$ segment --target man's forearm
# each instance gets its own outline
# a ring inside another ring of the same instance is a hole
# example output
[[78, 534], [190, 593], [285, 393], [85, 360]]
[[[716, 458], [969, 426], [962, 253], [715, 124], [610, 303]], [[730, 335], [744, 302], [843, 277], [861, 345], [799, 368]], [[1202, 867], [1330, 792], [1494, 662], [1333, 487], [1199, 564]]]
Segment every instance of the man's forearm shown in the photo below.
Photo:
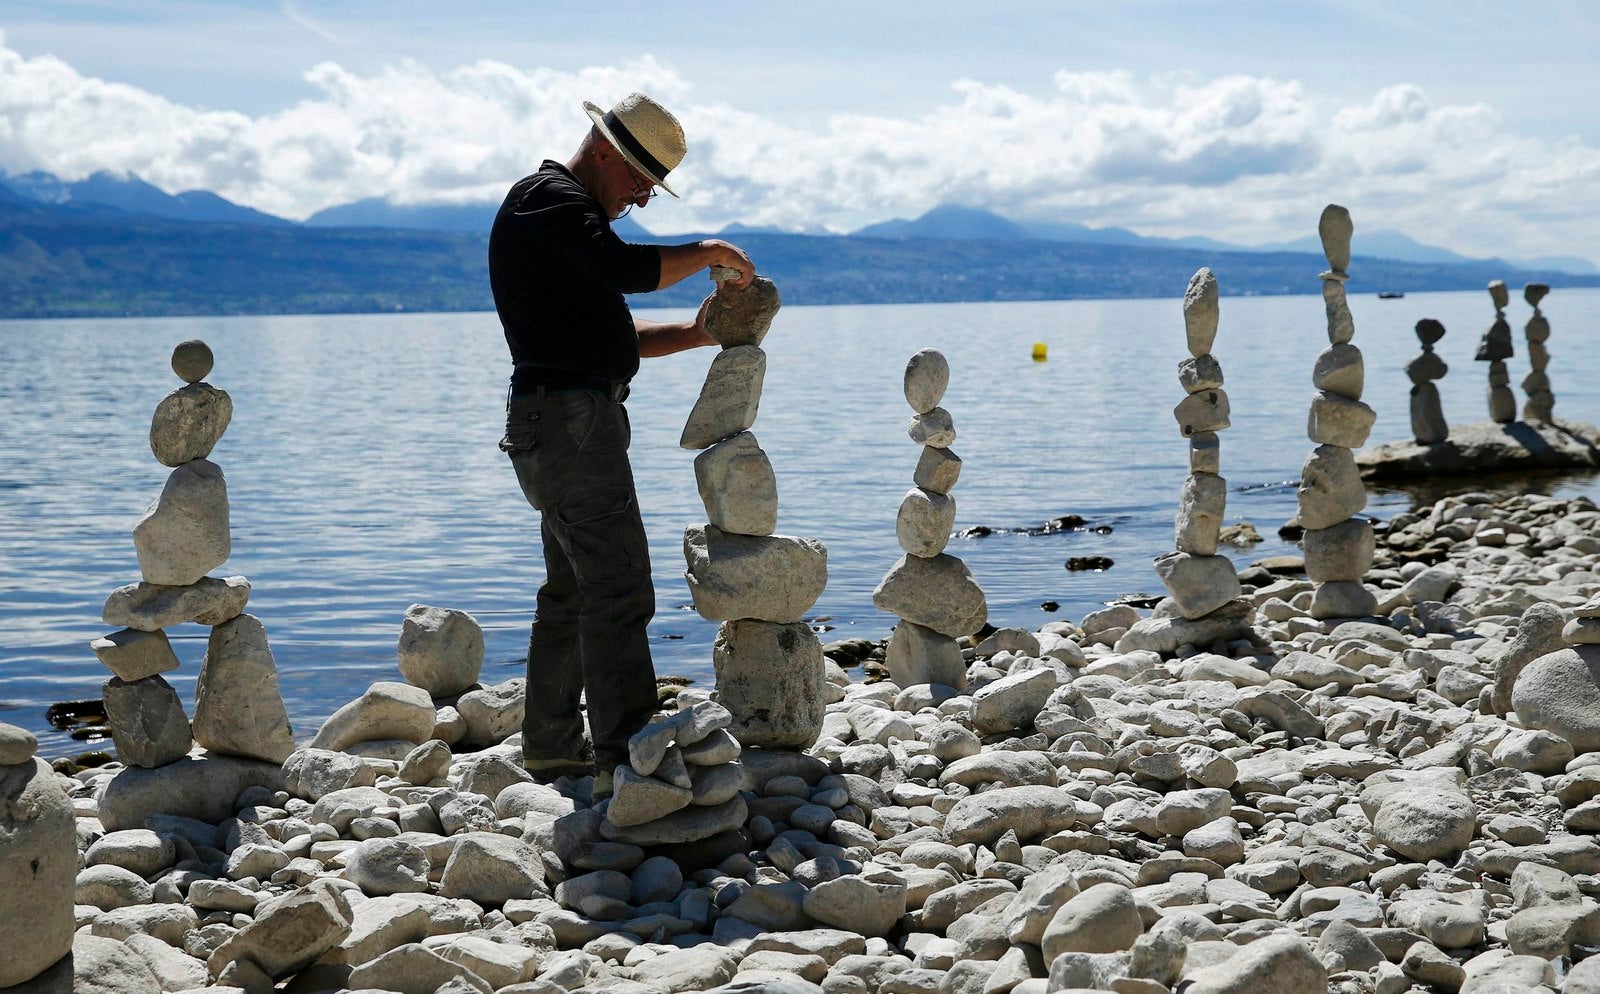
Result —
[[745, 274], [740, 282], [748, 282], [753, 273], [749, 258], [737, 247], [718, 239], [707, 239], [699, 242], [670, 246], [657, 246], [660, 257], [660, 277], [657, 290], [667, 288], [712, 265], [723, 266]]
[[640, 357], [645, 358], [662, 356], [706, 345], [715, 344], [714, 340], [697, 327], [694, 321], [678, 322], [654, 322], [635, 318], [635, 327], [638, 338]]

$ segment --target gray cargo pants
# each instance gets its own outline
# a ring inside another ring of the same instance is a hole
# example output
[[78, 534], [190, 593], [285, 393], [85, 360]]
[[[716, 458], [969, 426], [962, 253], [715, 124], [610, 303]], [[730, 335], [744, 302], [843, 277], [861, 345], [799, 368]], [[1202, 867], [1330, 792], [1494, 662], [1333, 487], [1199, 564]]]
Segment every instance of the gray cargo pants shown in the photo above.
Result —
[[597, 770], [628, 761], [627, 741], [657, 710], [655, 677], [645, 629], [656, 607], [648, 551], [627, 452], [632, 432], [624, 405], [595, 390], [539, 388], [535, 393], [508, 399], [507, 433], [500, 447], [508, 452], [525, 496], [539, 512], [547, 578], [540, 587], [529, 642], [527, 700], [522, 749], [525, 760], [583, 760], [585, 749], [579, 695], [585, 692]]

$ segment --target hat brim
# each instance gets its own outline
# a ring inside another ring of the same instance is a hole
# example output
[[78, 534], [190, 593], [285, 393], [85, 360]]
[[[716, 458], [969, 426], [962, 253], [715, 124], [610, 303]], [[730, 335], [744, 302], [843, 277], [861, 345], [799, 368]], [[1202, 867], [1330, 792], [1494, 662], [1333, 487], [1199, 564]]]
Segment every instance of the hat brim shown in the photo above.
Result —
[[582, 106], [596, 128], [628, 163], [658, 186], [674, 197], [681, 199], [677, 193], [665, 181], [643, 165], [619, 142], [604, 122], [604, 111], [592, 102], [585, 101]]

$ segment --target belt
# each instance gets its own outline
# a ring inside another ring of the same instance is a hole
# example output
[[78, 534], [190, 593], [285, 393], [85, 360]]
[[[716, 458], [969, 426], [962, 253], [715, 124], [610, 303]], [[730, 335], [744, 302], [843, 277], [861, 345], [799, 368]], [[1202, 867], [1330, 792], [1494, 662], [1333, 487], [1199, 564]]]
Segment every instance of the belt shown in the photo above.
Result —
[[628, 383], [565, 370], [525, 366], [520, 366], [515, 369], [513, 380], [518, 394], [531, 393], [537, 388], [549, 392], [571, 391], [576, 390], [596, 392], [605, 396], [612, 401], [619, 403], [626, 399], [630, 392]]

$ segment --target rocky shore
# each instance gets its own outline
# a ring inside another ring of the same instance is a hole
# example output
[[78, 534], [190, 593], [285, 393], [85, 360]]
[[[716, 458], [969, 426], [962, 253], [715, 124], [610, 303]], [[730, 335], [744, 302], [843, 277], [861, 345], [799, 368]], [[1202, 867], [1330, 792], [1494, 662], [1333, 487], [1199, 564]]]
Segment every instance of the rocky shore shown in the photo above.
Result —
[[[1587, 500], [1469, 495], [1441, 501], [1378, 526], [1376, 559], [1365, 578], [1378, 607], [1367, 619], [1314, 619], [1310, 579], [1247, 568], [1237, 619], [1249, 636], [1216, 642], [1197, 623], [1116, 606], [1078, 620], [961, 639], [966, 688], [888, 681], [867, 644], [829, 645], [822, 738], [803, 752], [742, 748], [724, 729], [729, 715], [700, 688], [683, 688], [669, 717], [643, 732], [634, 766], [688, 783], [666, 801], [638, 794], [591, 806], [589, 778], [538, 785], [519, 765], [520, 680], [436, 698], [409, 681], [448, 685], [450, 660], [411, 653], [403, 682], [377, 684], [280, 764], [195, 752], [161, 768], [53, 773], [20, 729], [0, 733], [0, 834], [5, 850], [0, 948], [70, 956], [16, 990], [102, 992], [336, 991], [661, 994], [686, 991], [1205, 994], [1600, 991], [1600, 844], [1600, 649], [1600, 510]], [[616, 831], [608, 815], [627, 797], [632, 825], [651, 825], [654, 804], [677, 805], [676, 821], [718, 820], [682, 834]], [[73, 921], [51, 926], [67, 888]]]

